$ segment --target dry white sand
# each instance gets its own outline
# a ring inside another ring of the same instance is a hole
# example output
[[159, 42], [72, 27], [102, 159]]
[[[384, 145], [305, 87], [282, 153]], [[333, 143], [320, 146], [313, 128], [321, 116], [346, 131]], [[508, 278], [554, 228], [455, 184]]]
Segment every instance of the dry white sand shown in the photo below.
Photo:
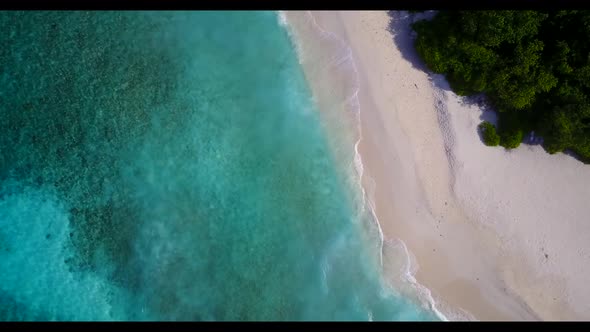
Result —
[[[350, 45], [360, 84], [358, 98], [360, 102], [362, 138], [359, 149], [364, 167], [363, 185], [367, 190], [386, 238], [393, 246], [406, 245], [412, 257], [413, 271], [424, 297], [431, 291], [437, 307], [448, 319], [511, 320], [582, 320], [590, 318], [590, 256], [590, 167], [564, 154], [549, 155], [539, 146], [524, 145], [512, 151], [484, 146], [477, 132], [477, 126], [482, 120], [494, 116], [452, 93], [442, 76], [428, 74], [413, 48], [409, 23], [415, 18], [405, 12], [312, 12], [315, 22], [325, 30], [336, 34]], [[401, 281], [395, 268], [384, 264], [395, 286], [416, 281], [411, 277]], [[384, 259], [393, 261], [392, 251], [385, 246]], [[401, 287], [404, 292], [416, 292], [416, 287]], [[306, 13], [288, 13], [293, 17]]]

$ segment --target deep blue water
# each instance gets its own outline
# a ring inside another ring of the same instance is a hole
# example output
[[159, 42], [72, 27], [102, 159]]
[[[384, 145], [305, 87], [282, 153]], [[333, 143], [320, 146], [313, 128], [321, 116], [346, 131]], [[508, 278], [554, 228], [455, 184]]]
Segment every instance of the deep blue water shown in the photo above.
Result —
[[374, 244], [363, 237], [365, 217], [353, 203], [358, 194], [345, 185], [338, 165], [334, 162], [291, 41], [273, 12], [0, 12], [0, 216], [0, 320], [368, 320], [429, 320], [435, 317], [383, 287]]

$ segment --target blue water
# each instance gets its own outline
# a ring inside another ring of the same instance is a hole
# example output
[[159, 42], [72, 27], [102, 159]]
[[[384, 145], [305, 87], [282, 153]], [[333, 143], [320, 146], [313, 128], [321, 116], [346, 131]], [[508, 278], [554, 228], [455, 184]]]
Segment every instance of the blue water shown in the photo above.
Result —
[[0, 12], [0, 203], [0, 320], [431, 320], [435, 317], [383, 286], [375, 246], [363, 234], [366, 215], [353, 203], [358, 194], [344, 184], [341, 167], [333, 158], [290, 38], [274, 12]]

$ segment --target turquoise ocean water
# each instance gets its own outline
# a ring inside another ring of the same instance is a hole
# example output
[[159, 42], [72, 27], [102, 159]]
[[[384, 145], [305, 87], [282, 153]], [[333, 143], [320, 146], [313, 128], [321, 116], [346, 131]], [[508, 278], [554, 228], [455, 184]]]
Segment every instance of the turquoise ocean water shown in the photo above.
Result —
[[432, 320], [436, 317], [382, 285], [374, 228], [366, 226], [367, 215], [355, 204], [358, 194], [347, 185], [339, 164], [333, 158], [293, 46], [286, 31], [273, 12], [1, 12], [0, 17], [0, 171], [0, 320]]

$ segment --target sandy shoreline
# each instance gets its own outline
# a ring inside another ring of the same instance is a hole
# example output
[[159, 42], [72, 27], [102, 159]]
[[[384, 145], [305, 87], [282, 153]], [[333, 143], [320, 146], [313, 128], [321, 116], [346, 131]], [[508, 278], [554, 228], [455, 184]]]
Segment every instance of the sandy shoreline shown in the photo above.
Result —
[[[509, 320], [579, 320], [590, 318], [590, 286], [585, 283], [585, 275], [590, 274], [590, 204], [585, 203], [590, 195], [590, 167], [562, 154], [550, 156], [538, 146], [523, 146], [513, 151], [483, 146], [478, 136], [476, 126], [487, 113], [450, 92], [443, 78], [427, 74], [413, 50], [409, 24], [411, 17], [403, 13], [373, 12], [313, 12], [313, 17], [322, 28], [339, 36], [350, 45], [360, 85], [358, 93], [362, 136], [359, 147], [364, 169], [363, 184], [374, 206], [386, 240], [402, 239], [414, 258], [415, 279], [431, 291], [437, 307], [448, 319]], [[388, 255], [399, 250], [390, 250], [384, 246], [384, 260], [397, 259]], [[415, 292], [415, 287], [407, 287], [402, 291]], [[391, 280], [398, 285], [405, 280]]]

